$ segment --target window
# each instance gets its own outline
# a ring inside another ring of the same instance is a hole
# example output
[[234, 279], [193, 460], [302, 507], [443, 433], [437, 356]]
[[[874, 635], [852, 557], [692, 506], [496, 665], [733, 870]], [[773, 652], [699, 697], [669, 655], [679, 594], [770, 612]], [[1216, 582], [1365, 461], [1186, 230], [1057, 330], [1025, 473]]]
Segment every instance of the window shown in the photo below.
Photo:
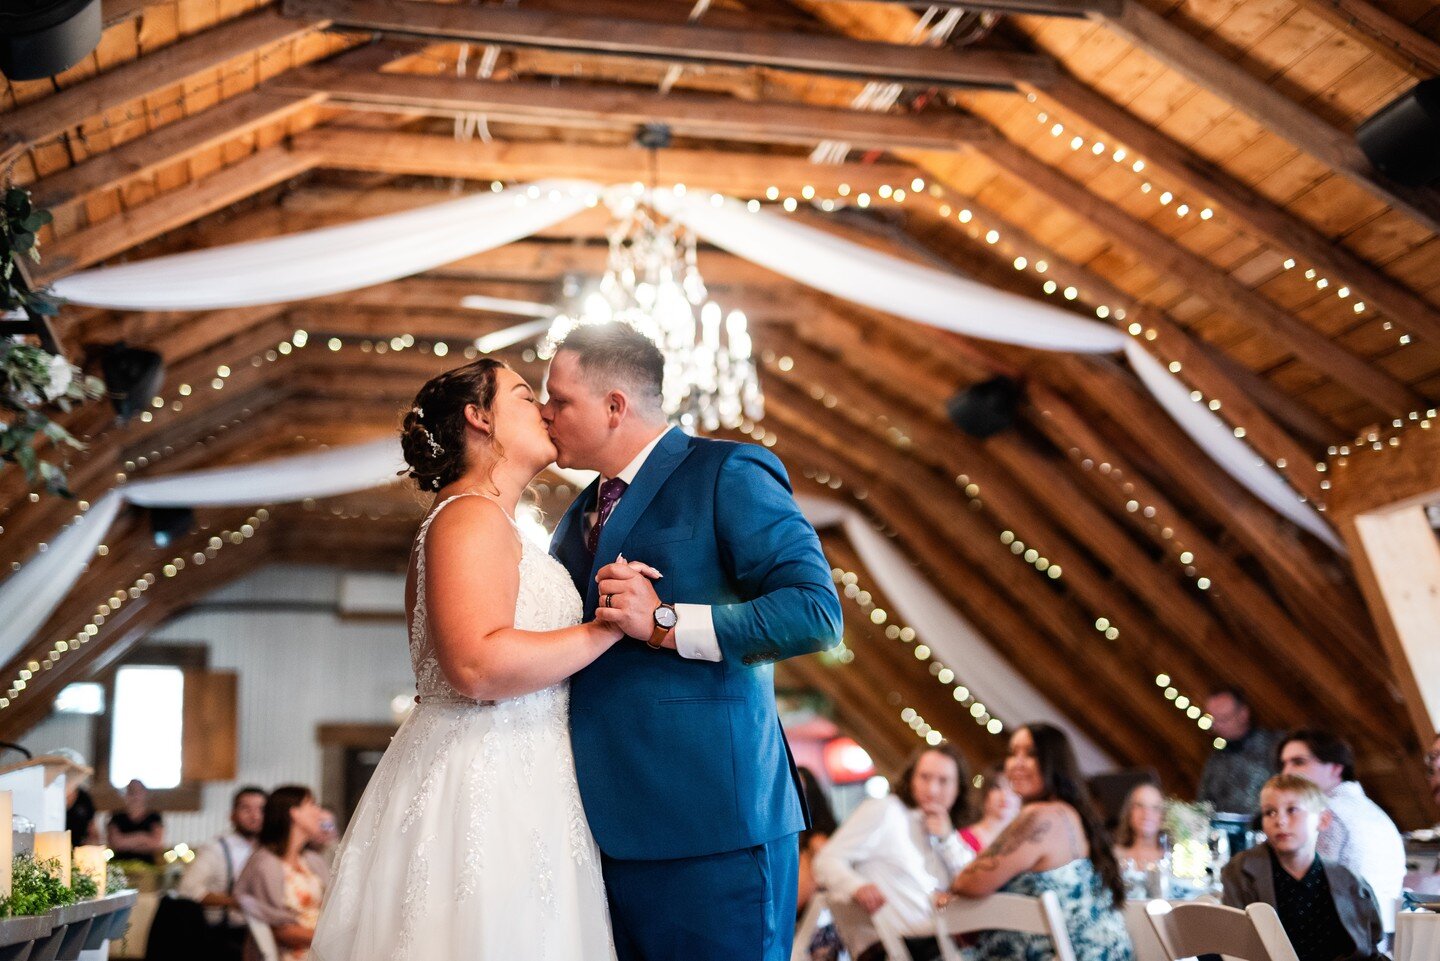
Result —
[[184, 673], [179, 667], [156, 665], [121, 667], [115, 677], [113, 698], [109, 781], [116, 789], [123, 789], [133, 779], [138, 779], [151, 789], [171, 789], [181, 785], [184, 702]]

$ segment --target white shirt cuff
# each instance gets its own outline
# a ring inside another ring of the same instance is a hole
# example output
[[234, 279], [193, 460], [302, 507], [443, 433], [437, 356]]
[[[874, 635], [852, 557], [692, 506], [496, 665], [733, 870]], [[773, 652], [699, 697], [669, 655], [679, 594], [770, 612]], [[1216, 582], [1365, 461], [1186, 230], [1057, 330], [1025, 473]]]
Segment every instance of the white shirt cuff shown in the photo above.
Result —
[[712, 610], [709, 605], [686, 604], [676, 604], [677, 624], [675, 628], [676, 649], [680, 656], [687, 659], [717, 662], [723, 659], [714, 628]]

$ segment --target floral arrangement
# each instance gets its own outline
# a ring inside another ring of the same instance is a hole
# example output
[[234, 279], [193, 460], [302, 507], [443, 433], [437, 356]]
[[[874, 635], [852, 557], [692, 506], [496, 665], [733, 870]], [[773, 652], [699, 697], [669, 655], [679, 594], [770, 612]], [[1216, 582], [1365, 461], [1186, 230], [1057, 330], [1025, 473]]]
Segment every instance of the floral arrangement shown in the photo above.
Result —
[[[63, 467], [39, 457], [43, 446], [78, 449], [84, 446], [46, 412], [54, 408], [67, 413], [76, 404], [100, 397], [106, 392], [102, 380], [84, 375], [64, 357], [55, 355], [22, 336], [0, 337], [0, 471], [9, 462], [22, 468], [31, 487], [42, 483], [48, 491], [65, 496], [69, 494]], [[18, 258], [24, 256], [39, 262], [37, 232], [51, 220], [48, 212], [33, 210], [27, 191], [11, 187], [0, 202], [0, 315], [53, 316], [58, 306], [46, 292], [32, 290], [19, 269]]]
[[1176, 878], [1204, 879], [1211, 863], [1209, 837], [1213, 807], [1207, 802], [1187, 802], [1172, 798], [1166, 800], [1163, 827], [1171, 843], [1172, 873]]
[[[27, 855], [17, 855], [13, 862], [12, 887], [10, 895], [0, 901], [0, 916], [9, 917], [41, 915], [59, 906], [72, 904], [81, 899], [78, 891], [73, 887], [65, 885], [60, 878], [61, 863], [55, 859], [42, 863]], [[86, 877], [93, 898], [96, 890], [93, 880]]]

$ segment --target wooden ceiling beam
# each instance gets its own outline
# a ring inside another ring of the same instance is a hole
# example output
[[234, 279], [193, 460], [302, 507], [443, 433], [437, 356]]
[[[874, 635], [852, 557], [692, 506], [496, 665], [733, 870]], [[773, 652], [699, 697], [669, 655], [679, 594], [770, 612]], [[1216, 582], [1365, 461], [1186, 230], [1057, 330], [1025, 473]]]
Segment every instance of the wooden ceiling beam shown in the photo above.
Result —
[[12, 149], [25, 149], [77, 126], [88, 119], [174, 85], [244, 55], [299, 38], [323, 24], [284, 17], [272, 8], [231, 20], [60, 91], [6, 114], [0, 142]]
[[258, 89], [230, 98], [211, 108], [183, 118], [36, 182], [32, 187], [37, 204], [55, 211], [82, 200], [91, 193], [116, 187], [133, 178], [150, 174], [163, 167], [275, 123], [284, 121], [324, 99], [320, 94], [294, 96]]
[[[1013, 556], [1009, 548], [1000, 541], [994, 528], [980, 521], [954, 483], [946, 484], [912, 462], [900, 470], [896, 464], [906, 455], [858, 433], [824, 407], [791, 388], [782, 388], [772, 380], [767, 390], [767, 425], [772, 419], [787, 430], [805, 433], [837, 457], [863, 456], [868, 469], [859, 461], [851, 461], [846, 480], [855, 484], [853, 474], [861, 471], [869, 501], [877, 496], [877, 489], [888, 484], [899, 492], [917, 519], [942, 531], [965, 558], [963, 562], [990, 578], [1034, 621], [1063, 641], [1072, 653], [1094, 650], [1098, 641], [1093, 625], [1094, 615], [1083, 609], [1072, 592], [1077, 588], [1046, 590], [1038, 585], [1054, 583]], [[1143, 716], [1161, 739], [1178, 742], [1194, 733], [1189, 721], [1172, 709], [1153, 700], [1140, 699], [1129, 707], [1137, 719]], [[1115, 697], [1142, 689], [1155, 672], [1123, 658], [1100, 657]], [[1129, 679], [1123, 679], [1120, 664], [1135, 671]], [[888, 476], [903, 476], [903, 483], [886, 481]], [[889, 513], [886, 518], [895, 528], [899, 526]]]
[[1371, 49], [1392, 63], [1422, 79], [1440, 75], [1440, 43], [1365, 0], [1299, 0], [1300, 6], [1317, 14], [1345, 33], [1355, 35]]
[[[946, 9], [967, 10], [981, 10], [1007, 14], [1067, 17], [1083, 17], [1091, 15], [1115, 15], [1121, 11], [1123, 0], [939, 0], [923, 4]], [[914, 8], [921, 6], [913, 0], [868, 0], [874, 2]], [[845, 2], [850, 3], [854, 0], [825, 0], [831, 3]]]
[[[1184, 751], [1186, 733], [1172, 727], [1178, 722], [1144, 701], [1128, 707], [1128, 695], [1140, 690], [1141, 678], [1117, 684], [1117, 662], [1105, 659], [1089, 664], [1089, 644], [1066, 624], [1054, 619], [1051, 598], [1015, 582], [1012, 557], [983, 557], [995, 539], [964, 532], [966, 508], [945, 509], [945, 498], [932, 499], [897, 479], [898, 473], [869, 462], [857, 449], [820, 432], [803, 418], [791, 418], [783, 408], [775, 424], [780, 437], [776, 449], [785, 460], [797, 457], [844, 477], [846, 483], [865, 492], [862, 508], [893, 530], [933, 586], [975, 626], [1007, 661], [1076, 726], [1088, 732], [1102, 748], [1124, 763], [1146, 763], [1163, 758], [1162, 768], [1200, 768], [1200, 753]], [[1009, 719], [1013, 724], [1054, 718]], [[955, 665], [958, 676], [965, 680], [963, 665]]]
[[[1359, 399], [1376, 406], [1386, 418], [1424, 406], [1421, 396], [1370, 361], [1323, 335], [1281, 307], [1152, 226], [1138, 220], [1007, 139], [977, 145], [976, 149], [1018, 182], [1039, 191], [1137, 254], [1155, 269], [1180, 280], [1213, 305], [1264, 334]], [[943, 177], [949, 172], [939, 163], [932, 170]]]
[[1010, 87], [1021, 82], [1042, 85], [1055, 75], [1049, 58], [979, 49], [961, 50], [863, 42], [827, 36], [738, 30], [559, 14], [546, 11], [500, 7], [462, 7], [370, 0], [284, 0], [284, 13], [303, 20], [333, 23], [337, 28], [372, 31], [439, 40], [535, 47], [590, 55], [656, 58], [669, 62], [714, 63], [773, 68], [792, 72], [892, 82], [960, 86]]
[[665, 94], [630, 86], [493, 80], [393, 73], [384, 74], [313, 66], [290, 71], [271, 84], [279, 89], [301, 96], [326, 97], [331, 102], [427, 115], [458, 115], [481, 112], [491, 120], [543, 123], [583, 129], [633, 129], [648, 123], [662, 122], [681, 135], [750, 142], [810, 146], [828, 139], [843, 139], [864, 147], [954, 150], [963, 142], [994, 136], [988, 126], [958, 115], [924, 116], [867, 112], [779, 102], [749, 103], [725, 96], [679, 92]]
[[[647, 156], [637, 148], [585, 147], [556, 143], [461, 143], [448, 136], [318, 127], [293, 137], [294, 149], [319, 155], [321, 166], [336, 169], [501, 181], [567, 177], [594, 179], [605, 183], [633, 181], [644, 174]], [[855, 191], [874, 190], [884, 183], [906, 183], [917, 174], [913, 166], [889, 163], [832, 165], [814, 165], [802, 157], [735, 152], [671, 149], [656, 154], [656, 180], [662, 184], [683, 183], [693, 188], [712, 189], [749, 196], [761, 194], [770, 186], [794, 192], [807, 185], [829, 192], [846, 183]]]
[[[1035, 91], [1069, 112], [1120, 141], [1185, 186], [1210, 198], [1217, 204], [1220, 214], [1318, 271], [1336, 284], [1348, 284], [1366, 301], [1381, 309], [1402, 328], [1440, 345], [1440, 309], [1342, 245], [1205, 160], [1152, 125], [1144, 121], [1068, 73], [1047, 88]], [[1332, 0], [1309, 0], [1308, 7], [1329, 7]]]
[[1164, 17], [1140, 0], [1126, 0], [1119, 16], [1094, 15], [1094, 19], [1201, 88], [1207, 89], [1258, 121], [1265, 127], [1367, 190], [1371, 194], [1433, 232], [1440, 233], [1440, 192], [1432, 187], [1407, 187], [1391, 180], [1372, 167], [1349, 132], [1335, 126], [1190, 33], [1178, 23]]
[[160, 195], [150, 201], [86, 229], [60, 238], [49, 244], [39, 279], [44, 284], [98, 263], [260, 191], [311, 170], [321, 158], [310, 152], [288, 150], [278, 145], [266, 148], [211, 175]]

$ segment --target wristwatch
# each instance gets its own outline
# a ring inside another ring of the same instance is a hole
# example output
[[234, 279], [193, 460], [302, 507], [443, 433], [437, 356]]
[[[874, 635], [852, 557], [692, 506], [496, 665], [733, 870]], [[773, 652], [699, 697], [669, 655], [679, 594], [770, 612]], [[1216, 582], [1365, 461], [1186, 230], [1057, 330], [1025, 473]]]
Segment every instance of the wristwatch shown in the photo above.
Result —
[[675, 628], [678, 620], [676, 609], [672, 604], [662, 603], [653, 611], [653, 618], [655, 626], [650, 637], [647, 641], [648, 646], [656, 650], [662, 649], [664, 639], [669, 632]]

